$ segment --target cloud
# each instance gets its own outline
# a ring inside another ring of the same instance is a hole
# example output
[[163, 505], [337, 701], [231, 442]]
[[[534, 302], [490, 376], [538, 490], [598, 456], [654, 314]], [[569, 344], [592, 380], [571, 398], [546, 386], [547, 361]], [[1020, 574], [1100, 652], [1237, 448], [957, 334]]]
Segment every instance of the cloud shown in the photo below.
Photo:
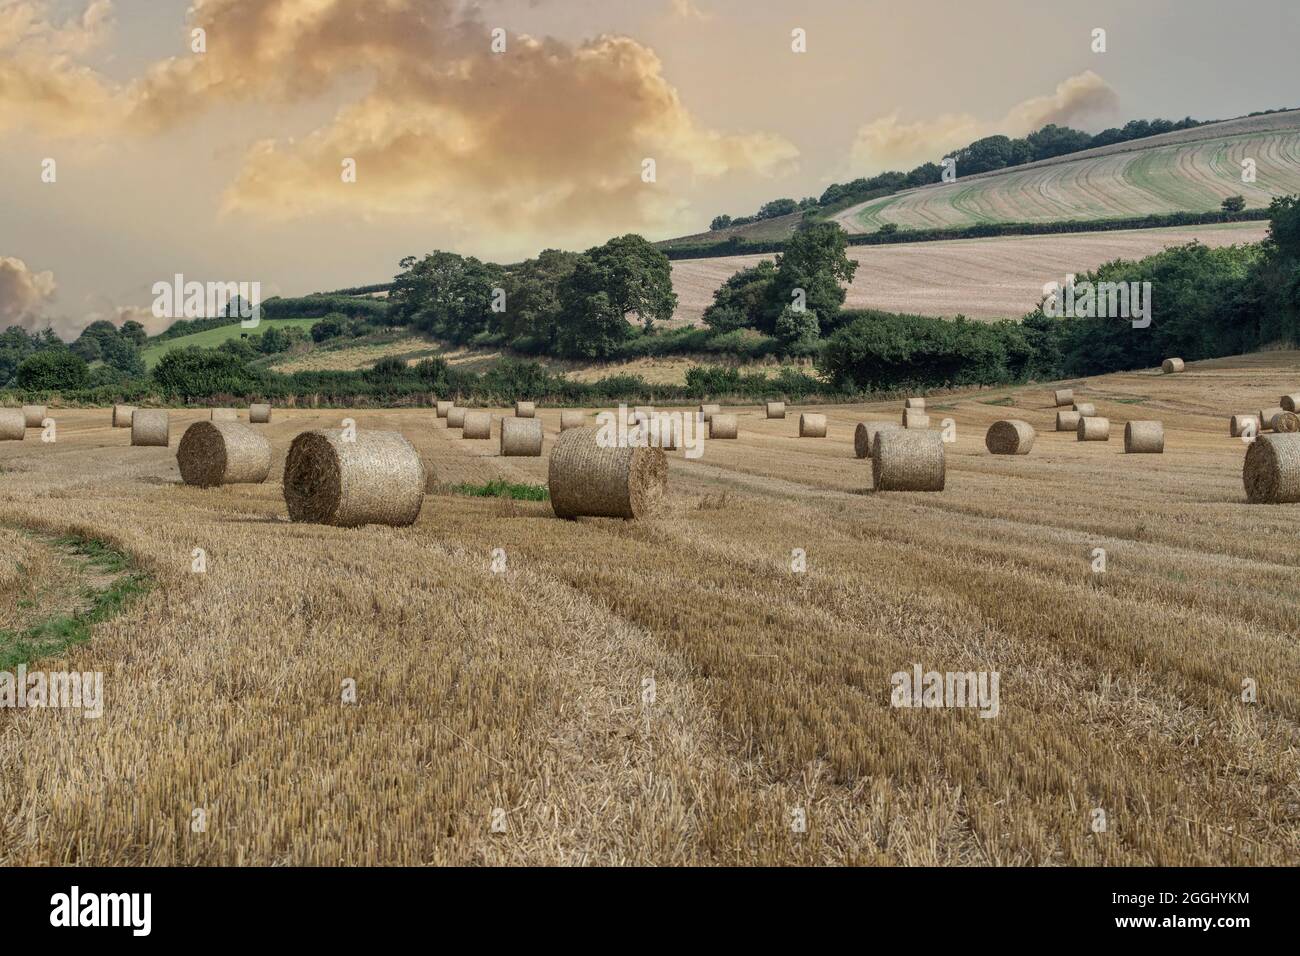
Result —
[[680, 20], [698, 22], [705, 22], [713, 19], [713, 14], [700, 9], [694, 0], [671, 0], [670, 6], [673, 18]]
[[15, 325], [31, 330], [44, 328], [50, 324], [46, 314], [48, 307], [55, 297], [57, 289], [52, 271], [32, 272], [23, 260], [12, 257], [0, 256], [0, 329]]
[[926, 161], [935, 162], [952, 151], [985, 136], [1003, 134], [1014, 137], [1023, 136], [1048, 124], [1069, 125], [1095, 121], [1114, 112], [1118, 105], [1118, 94], [1094, 71], [1087, 71], [1060, 82], [1052, 95], [1031, 98], [1013, 106], [999, 121], [985, 122], [969, 114], [946, 114], [933, 119], [906, 123], [900, 122], [897, 112], [859, 127], [851, 152], [852, 167], [859, 175], [863, 170], [873, 173], [889, 169], [908, 170]]

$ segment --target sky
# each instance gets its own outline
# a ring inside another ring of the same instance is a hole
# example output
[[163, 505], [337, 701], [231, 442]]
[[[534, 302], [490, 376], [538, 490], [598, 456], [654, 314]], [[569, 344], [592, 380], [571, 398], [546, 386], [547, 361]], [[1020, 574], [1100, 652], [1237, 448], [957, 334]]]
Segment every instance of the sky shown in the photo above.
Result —
[[[388, 281], [403, 257], [444, 249], [510, 263], [549, 247], [581, 249], [631, 231], [656, 239], [702, 231], [718, 213], [744, 216], [771, 198], [816, 196], [830, 183], [934, 160], [984, 134], [1022, 135], [1050, 121], [1094, 131], [1135, 118], [1223, 118], [1300, 103], [1300, 9], [1293, 0], [1090, 0], [930, 0], [925, 4], [863, 0], [291, 0], [0, 0], [0, 327], [52, 328], [68, 339], [94, 319], [140, 319], [154, 332], [167, 323], [148, 312], [158, 281], [260, 282], [264, 298]], [[1105, 52], [1094, 50], [1095, 29], [1105, 29]]]

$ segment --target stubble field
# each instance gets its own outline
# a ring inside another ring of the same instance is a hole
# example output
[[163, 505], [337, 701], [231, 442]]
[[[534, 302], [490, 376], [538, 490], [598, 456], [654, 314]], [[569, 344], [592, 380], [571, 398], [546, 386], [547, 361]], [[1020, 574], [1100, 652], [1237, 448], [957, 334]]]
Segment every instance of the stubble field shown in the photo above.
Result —
[[[103, 410], [56, 410], [58, 443], [0, 443], [0, 594], [23, 594], [25, 570], [59, 575], [51, 534], [104, 539], [153, 576], [153, 586], [80, 646], [38, 666], [104, 671], [105, 713], [98, 721], [60, 710], [0, 711], [0, 863], [292, 864], [445, 863], [1284, 864], [1300, 855], [1300, 555], [1295, 531], [1300, 505], [1248, 506], [1241, 483], [1242, 442], [1228, 437], [1226, 418], [1296, 390], [1300, 363], [1294, 351], [1192, 364], [1182, 376], [1124, 373], [1071, 384], [1112, 421], [1112, 441], [1085, 445], [1051, 431], [1046, 386], [930, 398], [932, 421], [955, 420], [946, 492], [870, 494], [870, 464], [852, 457], [853, 422], [896, 417], [898, 403], [829, 408], [829, 438], [797, 439], [797, 415], [771, 422], [740, 406], [741, 439], [709, 442], [698, 462], [672, 455], [669, 499], [661, 516], [638, 522], [555, 520], [547, 503], [470, 499], [445, 490], [458, 482], [545, 481], [546, 459], [498, 459], [497, 441], [463, 441], [426, 410], [280, 410], [266, 431], [278, 453], [269, 483], [204, 491], [179, 484], [174, 447], [197, 410], [173, 413], [172, 448], [133, 448]], [[434, 470], [421, 518], [412, 528], [345, 530], [288, 523], [277, 477], [290, 439], [305, 428], [337, 425], [342, 417], [407, 434]], [[917, 665], [936, 671], [999, 671], [1001, 713], [890, 708], [890, 675]], [[982, 446], [986, 426], [1003, 417], [1026, 418], [1039, 432], [1028, 458], [992, 458]], [[1164, 456], [1123, 456], [1123, 421], [1162, 418], [1168, 439]], [[544, 410], [549, 455], [559, 411]], [[807, 572], [790, 571], [792, 549], [806, 551]], [[1106, 573], [1091, 571], [1095, 547], [1108, 552]], [[191, 572], [194, 548], [207, 552], [207, 572]], [[1240, 699], [1244, 679], [1259, 687], [1256, 704]], [[207, 811], [205, 831], [193, 832], [194, 809]], [[341, 702], [349, 678], [358, 702]]]

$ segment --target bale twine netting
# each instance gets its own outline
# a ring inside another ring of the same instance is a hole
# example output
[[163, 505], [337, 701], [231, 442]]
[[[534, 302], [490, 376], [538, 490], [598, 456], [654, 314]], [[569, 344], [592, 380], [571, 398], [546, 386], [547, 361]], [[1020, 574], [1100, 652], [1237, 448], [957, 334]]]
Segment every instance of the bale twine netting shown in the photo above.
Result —
[[168, 410], [152, 409], [138, 409], [133, 413], [131, 441], [132, 446], [151, 446], [166, 447], [169, 443], [169, 414]]
[[1251, 503], [1300, 503], [1300, 434], [1261, 435], [1248, 446], [1243, 465], [1243, 480], [1248, 499]]
[[1032, 448], [1035, 437], [1035, 431], [1029, 423], [1022, 420], [1001, 420], [992, 424], [986, 434], [986, 447], [991, 454], [1000, 455], [1027, 455]]
[[24, 417], [25, 428], [41, 428], [43, 422], [47, 416], [47, 407], [43, 405], [24, 405], [21, 410]]
[[184, 483], [205, 488], [238, 483], [260, 483], [266, 480], [271, 469], [272, 451], [270, 442], [257, 430], [238, 422], [221, 422], [199, 421], [189, 426], [184, 433], [177, 449], [177, 462]]
[[1073, 406], [1074, 400], [1073, 390], [1069, 388], [1065, 389], [1061, 389], [1053, 391], [1053, 402], [1055, 407]]
[[446, 418], [448, 429], [461, 429], [464, 425], [467, 409], [454, 407], [448, 411]]
[[1072, 409], [1082, 417], [1095, 417], [1097, 413], [1094, 403], [1075, 403]]
[[536, 406], [535, 402], [527, 401], [517, 401], [515, 403], [515, 411], [514, 413], [516, 418], [534, 418], [536, 414]]
[[1137, 453], [1160, 454], [1164, 452], [1164, 434], [1162, 421], [1130, 421], [1125, 425], [1124, 436], [1124, 449], [1126, 453], [1133, 454]]
[[553, 509], [557, 517], [568, 519], [585, 516], [632, 519], [649, 515], [664, 498], [667, 482], [667, 457], [661, 448], [601, 446], [598, 440], [601, 430], [592, 426], [566, 431], [557, 440], [549, 457], [548, 486]]
[[909, 409], [924, 410], [926, 406], [925, 398], [921, 397], [911, 397], [905, 399], [904, 405], [905, 409]]
[[1300, 412], [1300, 393], [1294, 393], [1285, 395], [1280, 398], [1279, 404], [1284, 410], [1294, 412]]
[[1231, 416], [1230, 423], [1230, 437], [1241, 437], [1249, 431], [1252, 435], [1259, 433], [1260, 425], [1257, 415], [1251, 414], [1240, 414]]
[[721, 408], [719, 404], [707, 404], [701, 403], [698, 409], [702, 414], [706, 422], [711, 420], [712, 416], [720, 412]]
[[1280, 433], [1292, 433], [1300, 431], [1300, 416], [1293, 412], [1283, 411], [1273, 416], [1270, 425], [1272, 431]]
[[1073, 432], [1077, 431], [1079, 422], [1081, 418], [1080, 413], [1073, 411], [1058, 411], [1056, 417], [1056, 431], [1061, 432]]
[[1109, 441], [1110, 424], [1108, 419], [1100, 417], [1080, 417], [1076, 431], [1078, 441]]
[[775, 402], [767, 402], [765, 406], [766, 419], [784, 419], [786, 416], [786, 407], [785, 402], [781, 401]]
[[0, 440], [6, 441], [13, 440], [23, 440], [26, 432], [25, 418], [21, 409], [15, 408], [0, 408]]
[[855, 426], [854, 441], [855, 456], [860, 459], [871, 458], [876, 434], [882, 430], [899, 430], [902, 426], [893, 422], [860, 422]]
[[504, 456], [537, 457], [542, 454], [543, 440], [542, 420], [535, 418], [502, 418], [500, 429], [500, 454]]
[[426, 482], [425, 468], [415, 448], [399, 432], [356, 430], [350, 442], [341, 428], [300, 433], [293, 441], [286, 459], [283, 484], [290, 520], [348, 527], [376, 524], [404, 527], [415, 522], [421, 510]]
[[945, 452], [941, 431], [910, 431], [903, 429], [879, 430], [875, 436], [872, 457], [873, 486], [876, 491], [943, 491], [945, 484]]
[[135, 410], [134, 406], [117, 404], [113, 406], [112, 422], [112, 426], [116, 428], [129, 428], [132, 424], [132, 416]]
[[1285, 410], [1277, 406], [1269, 408], [1262, 408], [1257, 412], [1260, 430], [1271, 430], [1273, 418]]
[[210, 413], [210, 421], [217, 422], [235, 422], [239, 421], [239, 417], [238, 413], [235, 409], [227, 408], [213, 408]]
[[268, 403], [256, 403], [249, 406], [249, 419], [251, 424], [266, 424], [270, 423], [272, 414], [272, 406]]
[[584, 427], [586, 423], [586, 416], [584, 412], [576, 410], [562, 410], [560, 417], [560, 428], [561, 432], [576, 428]]
[[444, 419], [448, 417], [448, 413], [454, 406], [453, 402], [444, 400], [440, 400], [435, 403], [436, 418]]
[[903, 413], [902, 424], [905, 429], [916, 429], [921, 430], [928, 429], [930, 425], [930, 417], [923, 411], [915, 409], [905, 409]]
[[736, 439], [738, 435], [738, 424], [736, 415], [719, 413], [712, 416], [709, 423], [709, 437], [716, 439]]
[[812, 413], [801, 413], [799, 421], [799, 438], [823, 438], [827, 436], [827, 419], [824, 414]]
[[466, 439], [483, 440], [490, 439], [492, 418], [491, 413], [486, 411], [467, 411], [464, 417], [462, 431], [462, 438]]
[[1167, 358], [1162, 363], [1161, 367], [1163, 373], [1168, 374], [1172, 373], [1183, 372], [1185, 368], [1185, 362], [1180, 358]]

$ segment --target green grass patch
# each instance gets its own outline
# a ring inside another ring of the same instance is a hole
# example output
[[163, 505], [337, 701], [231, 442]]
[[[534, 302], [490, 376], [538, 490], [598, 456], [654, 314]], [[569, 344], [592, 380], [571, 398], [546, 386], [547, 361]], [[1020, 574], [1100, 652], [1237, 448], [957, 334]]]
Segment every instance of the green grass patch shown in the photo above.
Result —
[[273, 327], [284, 330], [293, 327], [309, 329], [321, 319], [318, 318], [298, 318], [294, 319], [262, 319], [256, 328], [245, 329], [237, 322], [229, 325], [164, 340], [146, 346], [141, 353], [147, 368], [152, 370], [163, 356], [172, 350], [194, 346], [205, 348], [214, 348], [231, 339], [238, 339], [241, 334], [260, 335]]
[[1011, 406], [1015, 404], [1015, 398], [1011, 396], [1003, 396], [1003, 397], [992, 399], [982, 400], [981, 403], [984, 404], [996, 406]]
[[1125, 397], [1117, 397], [1108, 400], [1118, 403], [1131, 405], [1143, 403], [1149, 399], [1149, 396], [1127, 396]]
[[547, 486], [509, 482], [499, 479], [495, 479], [483, 484], [464, 483], [452, 486], [452, 493], [475, 497], [491, 497], [533, 501], [545, 501], [549, 499], [549, 492]]

